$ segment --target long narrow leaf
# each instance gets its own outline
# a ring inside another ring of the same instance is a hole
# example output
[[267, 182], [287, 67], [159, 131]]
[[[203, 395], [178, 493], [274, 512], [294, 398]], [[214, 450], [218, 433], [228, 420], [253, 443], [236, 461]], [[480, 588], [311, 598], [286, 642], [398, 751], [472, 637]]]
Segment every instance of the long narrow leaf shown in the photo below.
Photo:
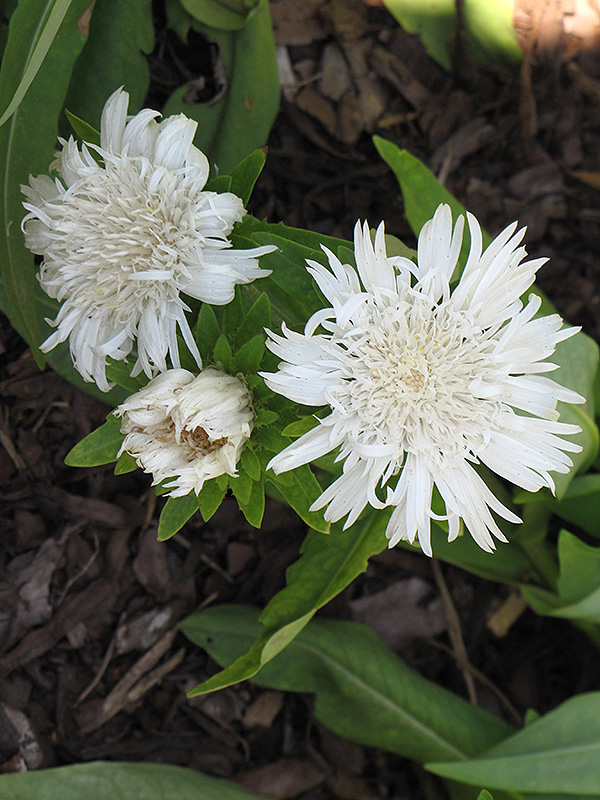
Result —
[[[24, 215], [20, 185], [28, 182], [29, 175], [47, 172], [56, 139], [58, 117], [63, 103], [73, 64], [85, 41], [85, 34], [78, 25], [79, 19], [89, 5], [89, 0], [72, 0], [56, 35], [26, 94], [8, 121], [0, 130], [0, 268], [3, 285], [0, 290], [0, 306], [8, 315], [13, 325], [33, 348], [37, 358], [42, 363], [37, 347], [42, 338], [36, 300], [42, 293], [36, 280], [33, 255], [25, 249], [20, 223]], [[0, 72], [0, 107], [6, 108], [23, 78], [54, 5], [53, 0], [21, 0], [11, 17], [7, 44]]]
[[0, 127], [6, 123], [17, 109], [36, 76], [42, 64], [66, 14], [73, 0], [55, 0], [49, 15], [36, 43], [21, 79], [10, 102], [0, 118]]

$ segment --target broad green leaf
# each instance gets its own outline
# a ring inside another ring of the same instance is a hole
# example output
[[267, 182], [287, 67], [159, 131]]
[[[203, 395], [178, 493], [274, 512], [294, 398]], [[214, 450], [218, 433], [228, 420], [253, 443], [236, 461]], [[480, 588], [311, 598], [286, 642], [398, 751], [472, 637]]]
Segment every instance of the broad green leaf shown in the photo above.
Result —
[[117, 475], [126, 474], [133, 471], [138, 468], [137, 460], [126, 451], [124, 451], [118, 458], [114, 470], [114, 474]]
[[542, 590], [536, 587], [523, 586], [522, 591], [525, 598], [538, 613], [567, 619], [582, 620], [593, 623], [600, 623], [600, 547], [589, 546], [567, 531], [560, 531], [558, 543], [558, 555], [560, 571], [556, 584], [556, 594]]
[[264, 166], [266, 159], [266, 154], [264, 149], [257, 149], [248, 155], [241, 163], [236, 166], [231, 175], [231, 184], [230, 191], [242, 199], [244, 206], [247, 206], [255, 184]]
[[112, 382], [126, 390], [130, 394], [137, 392], [148, 383], [148, 378], [143, 373], [132, 378], [131, 373], [132, 369], [131, 365], [123, 361], [119, 361], [109, 358], [106, 368], [106, 377]]
[[243, 344], [258, 333], [264, 333], [264, 329], [270, 325], [271, 319], [271, 306], [269, 298], [264, 291], [256, 300], [248, 312], [243, 318], [235, 334], [235, 341], [239, 344]]
[[426, 768], [438, 775], [471, 784], [513, 791], [572, 793], [580, 797], [600, 794], [600, 692], [592, 692], [572, 697], [555, 709], [478, 757], [467, 761], [448, 763], [427, 763]]
[[231, 373], [233, 368], [233, 355], [231, 347], [229, 344], [225, 335], [221, 334], [216, 343], [214, 350], [214, 357], [216, 364], [221, 366], [226, 373]]
[[299, 437], [311, 430], [319, 423], [318, 419], [312, 415], [298, 420], [288, 425], [283, 429], [282, 434], [289, 437], [294, 438]]
[[306, 269], [306, 259], [312, 259], [327, 264], [324, 254], [290, 240], [281, 238], [272, 234], [258, 232], [253, 237], [254, 243], [261, 245], [274, 245], [279, 249], [260, 258], [261, 267], [272, 270], [271, 275], [262, 282], [266, 287], [273, 306], [287, 323], [303, 325], [316, 310], [323, 307], [323, 303], [316, 291], [312, 278]]
[[254, 373], [259, 369], [262, 358], [265, 351], [265, 335], [261, 333], [255, 336], [239, 348], [233, 355], [233, 370], [235, 373], [240, 372], [246, 374], [250, 374]]
[[265, 506], [265, 496], [264, 485], [262, 481], [252, 483], [250, 496], [247, 503], [243, 504], [238, 500], [239, 508], [249, 524], [256, 528], [260, 528], [264, 514]]
[[478, 800], [493, 800], [493, 796], [486, 790], [484, 790], [478, 795]]
[[227, 780], [204, 775], [194, 770], [170, 765], [143, 763], [111, 762], [91, 762], [51, 769], [22, 772], [0, 775], [0, 799], [5, 800], [81, 800], [86, 797], [96, 800], [200, 800], [257, 800], [258, 796], [248, 792], [237, 784]]
[[323, 520], [323, 511], [309, 511], [310, 507], [322, 492], [320, 485], [307, 464], [284, 475], [275, 476], [272, 472], [267, 475], [268, 482], [274, 486], [288, 504], [308, 526], [324, 533], [328, 533], [330, 524]]
[[227, 78], [226, 92], [222, 98], [212, 105], [194, 105], [184, 101], [189, 87], [183, 87], [176, 91], [166, 103], [164, 114], [183, 113], [199, 123], [195, 143], [219, 169], [223, 173], [228, 173], [256, 149], [265, 145], [279, 106], [280, 91], [275, 49], [268, 2], [262, 0], [240, 30], [218, 30], [217, 22], [211, 22], [211, 26], [195, 24], [211, 41], [217, 42]]
[[122, 85], [130, 95], [129, 113], [136, 113], [141, 107], [148, 90], [149, 70], [146, 55], [154, 48], [154, 32], [151, 0], [96, 0], [89, 26], [89, 38], [75, 64], [65, 103], [66, 107], [74, 114], [96, 128], [99, 128], [102, 109], [109, 96]]
[[271, 600], [259, 618], [265, 628], [250, 649], [225, 670], [192, 690], [194, 694], [205, 693], [250, 678], [293, 639], [317, 610], [338, 594], [360, 574], [366, 570], [369, 557], [385, 548], [386, 542], [383, 532], [387, 520], [380, 515], [372, 515], [365, 520], [358, 522], [347, 531], [342, 531], [339, 524], [330, 535], [310, 531], [304, 543], [299, 560], [289, 568], [286, 574], [287, 586]]
[[210, 480], [205, 482], [198, 497], [198, 507], [204, 522], [208, 522], [220, 506], [225, 496], [228, 486], [228, 476], [219, 476], [226, 479], [221, 485], [219, 478]]
[[66, 465], [74, 467], [92, 467], [106, 464], [116, 460], [118, 452], [123, 442], [124, 436], [120, 430], [121, 421], [111, 413], [104, 424], [87, 436], [70, 450], [65, 459]]
[[242, 452], [239, 463], [240, 468], [254, 481], [258, 481], [261, 479], [262, 471], [260, 461], [254, 451], [247, 446]]
[[193, 335], [201, 354], [203, 361], [208, 360], [221, 333], [220, 327], [214, 311], [213, 307], [207, 303], [202, 303], [193, 331]]
[[237, 30], [243, 27], [247, 22], [249, 17], [258, 7], [260, 0], [181, 0], [182, 5], [189, 14], [205, 25], [224, 30]]
[[[47, 173], [56, 141], [58, 116], [62, 107], [73, 64], [86, 39], [77, 22], [89, 5], [89, 0], [72, 0], [59, 28], [58, 35], [52, 35], [49, 49], [26, 94], [10, 118], [0, 130], [0, 225], [4, 234], [0, 237], [0, 305], [16, 329], [32, 348], [37, 361], [42, 366], [43, 359], [37, 348], [48, 329], [41, 331], [36, 301], [43, 293], [37, 281], [33, 255], [26, 250], [20, 225], [25, 213], [22, 206], [21, 184], [27, 184], [29, 175]], [[6, 109], [26, 74], [45, 27], [54, 9], [66, 6], [64, 2], [59, 5], [51, 0], [21, 0], [11, 16], [8, 39], [0, 71], [0, 108]]]
[[[466, 42], [466, 52], [462, 48], [457, 54], [457, 58], [472, 58], [480, 63], [501, 62], [515, 66], [520, 63], [522, 55], [513, 27], [513, 5], [511, 0], [464, 0], [461, 30]], [[450, 45], [456, 35], [455, 0], [384, 0], [384, 5], [407, 32], [419, 34], [429, 55], [449, 72], [452, 65]]]
[[[442, 186], [434, 174], [416, 157], [406, 150], [402, 150], [392, 142], [375, 135], [373, 141], [380, 155], [393, 172], [401, 187], [406, 217], [413, 231], [417, 235], [425, 223], [432, 218], [438, 206], [443, 203], [448, 204], [452, 211], [453, 219], [466, 214], [466, 209], [451, 193]], [[470, 245], [467, 230], [460, 257], [461, 263], [465, 263]], [[491, 238], [483, 230], [483, 246], [485, 247], [491, 242]]]
[[350, 242], [316, 232], [288, 226], [282, 223], [270, 223], [255, 218], [248, 214], [235, 228], [232, 235], [234, 241], [237, 234], [247, 238], [252, 238], [255, 234], [264, 233], [295, 243], [312, 251], [315, 257], [322, 257], [322, 247], [326, 247], [337, 255], [340, 247], [353, 247]]
[[[506, 723], [420, 676], [393, 655], [372, 630], [356, 623], [314, 619], [272, 662], [264, 666], [254, 679], [257, 684], [286, 691], [315, 692], [315, 717], [337, 734], [364, 745], [381, 748], [405, 757], [421, 761], [433, 758], [455, 760], [475, 755], [508, 736], [512, 730]], [[221, 606], [204, 610], [187, 618], [180, 626], [187, 637], [204, 648], [219, 664], [229, 664], [242, 654], [260, 629], [256, 611], [244, 606]]]
[[252, 480], [245, 472], [240, 471], [237, 477], [230, 477], [229, 484], [233, 494], [240, 505], [245, 505], [249, 502], [253, 484]]
[[593, 536], [600, 537], [599, 511], [600, 507], [600, 474], [594, 473], [574, 477], [560, 500], [554, 497], [547, 491], [534, 494], [522, 492], [516, 496], [516, 502], [541, 503], [562, 519], [578, 526]]
[[301, 557], [288, 568], [286, 575], [286, 587], [273, 597], [260, 616], [260, 621], [267, 627], [274, 628], [282, 625], [294, 617], [298, 617], [324, 606], [367, 569], [369, 557], [385, 550], [387, 543], [384, 533], [388, 515], [374, 513], [344, 531], [341, 524], [334, 525], [331, 533], [325, 534], [310, 530], [301, 549]]
[[512, 0], [464, 0], [464, 23], [469, 39], [469, 51], [474, 59], [480, 63], [493, 63], [502, 62], [512, 66], [517, 66], [522, 59], [522, 52], [515, 34], [513, 18], [514, 6]]
[[166, 502], [160, 515], [157, 535], [158, 541], [163, 541], [167, 540], [177, 533], [195, 513], [199, 507], [199, 503], [198, 498], [194, 492], [190, 492], [188, 495], [181, 497], [169, 497]]

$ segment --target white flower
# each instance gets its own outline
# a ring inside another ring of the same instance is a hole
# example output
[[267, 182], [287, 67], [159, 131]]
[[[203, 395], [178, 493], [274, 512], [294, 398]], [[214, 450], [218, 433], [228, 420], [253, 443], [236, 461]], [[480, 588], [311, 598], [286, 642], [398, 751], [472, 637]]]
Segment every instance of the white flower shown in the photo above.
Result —
[[[80, 151], [74, 139], [60, 140], [62, 147], [52, 167], [61, 177], [30, 177], [30, 185], [21, 187], [27, 198], [23, 227], [27, 248], [44, 257], [39, 280], [45, 292], [63, 304], [52, 325], [58, 329], [41, 345], [44, 353], [68, 338], [74, 365], [86, 381], [95, 381], [104, 392], [111, 388], [105, 373], [107, 358], [123, 361], [132, 350], [137, 337], [137, 358], [132, 374], [144, 371], [149, 377], [167, 368], [167, 352], [173, 366], [180, 366], [176, 336], [177, 326], [200, 367], [201, 359], [184, 312], [189, 310], [180, 293], [219, 306], [233, 300], [234, 287], [270, 273], [258, 267], [257, 258], [275, 248], [234, 250], [227, 238], [235, 224], [246, 213], [241, 200], [233, 194], [203, 191], [210, 169], [206, 158], [192, 143], [197, 123], [180, 114], [156, 123], [157, 111], [145, 108], [133, 117], [127, 117], [129, 94], [119, 89], [107, 100], [101, 119], [101, 146], [83, 145]], [[97, 151], [104, 163], [98, 164], [90, 150]]]
[[[482, 233], [475, 217], [467, 215], [471, 237], [470, 254], [460, 281], [451, 294], [449, 285], [461, 248], [464, 218], [460, 216], [453, 231], [450, 207], [443, 205], [420, 232], [417, 265], [405, 258], [386, 256], [383, 224], [378, 228], [373, 248], [367, 224], [355, 227], [355, 254], [358, 273], [325, 249], [331, 269], [309, 260], [308, 270], [331, 305], [313, 315], [302, 334], [283, 328], [283, 336], [270, 333], [269, 348], [283, 360], [277, 373], [263, 376], [271, 389], [299, 403], [316, 406], [329, 405], [332, 413], [269, 462], [276, 473], [293, 469], [338, 448], [344, 471], [313, 504], [312, 509], [327, 507], [324, 518], [334, 522], [348, 514], [346, 527], [353, 523], [368, 503], [377, 508], [395, 506], [386, 531], [391, 546], [403, 539], [413, 542], [417, 535], [423, 551], [431, 555], [430, 520], [448, 520], [449, 541], [458, 536], [460, 517], [479, 546], [489, 551], [495, 547], [493, 537], [506, 541], [490, 511], [512, 522], [521, 521], [495, 497], [472, 465], [481, 463], [529, 492], [554, 485], [550, 472], [567, 473], [572, 462], [563, 451], [577, 452], [582, 448], [558, 436], [578, 433], [579, 427], [558, 422], [557, 402], [583, 403], [583, 397], [538, 374], [557, 368], [543, 359], [552, 354], [558, 342], [577, 332], [576, 328], [563, 329], [558, 314], [533, 319], [542, 301], [533, 294], [524, 308], [519, 298], [531, 284], [544, 258], [521, 263], [527, 252], [519, 244], [524, 234], [511, 224], [482, 252]], [[445, 515], [439, 517], [431, 510], [434, 485], [445, 504]]]
[[199, 493], [205, 481], [223, 474], [236, 475], [236, 466], [244, 446], [252, 431], [254, 416], [250, 395], [245, 385], [239, 379], [209, 367], [197, 376], [183, 369], [171, 369], [159, 375], [115, 409], [114, 414], [122, 418], [121, 432], [126, 435], [118, 455], [127, 451], [144, 471], [153, 475], [153, 485], [173, 477], [172, 483], [165, 484], [173, 497], [184, 496], [192, 492]]

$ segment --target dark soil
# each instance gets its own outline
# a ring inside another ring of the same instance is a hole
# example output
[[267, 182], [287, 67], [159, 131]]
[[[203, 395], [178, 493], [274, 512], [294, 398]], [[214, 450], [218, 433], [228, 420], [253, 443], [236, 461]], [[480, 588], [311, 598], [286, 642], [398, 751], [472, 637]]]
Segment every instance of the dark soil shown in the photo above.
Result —
[[[442, 786], [411, 762], [340, 740], [313, 720], [312, 697], [267, 691], [249, 683], [190, 701], [184, 692], [217, 669], [214, 663], [176, 631], [177, 622], [197, 607], [239, 601], [263, 606], [284, 583], [285, 570], [297, 557], [305, 530], [288, 509], [270, 501], [261, 532], [251, 529], [228, 499], [208, 525], [196, 517], [167, 545], [155, 541], [159, 502], [141, 472], [115, 477], [110, 467], [79, 471], [63, 465], [69, 448], [103, 421], [108, 409], [48, 371], [41, 374], [22, 342], [3, 319], [0, 329], [0, 566], [0, 771], [24, 770], [98, 759], [150, 761], [178, 764], [236, 780], [256, 792], [278, 798], [444, 798]], [[585, 17], [595, 2], [519, 3], [517, 26], [526, 54], [520, 73], [503, 67], [476, 68], [461, 54], [451, 75], [429, 58], [418, 39], [403, 32], [380, 6], [358, 0], [282, 0], [272, 5], [277, 40], [296, 81], [285, 87], [281, 110], [269, 141], [268, 161], [249, 209], [257, 216], [350, 239], [356, 219], [386, 220], [386, 230], [414, 246], [396, 181], [377, 155], [370, 138], [376, 132], [421, 157], [493, 235], [516, 218], [528, 226], [528, 253], [551, 257], [538, 281], [567, 320], [599, 339], [600, 253], [600, 17]], [[368, 571], [323, 611], [329, 616], [360, 619], [372, 624], [400, 656], [426, 676], [517, 723], [529, 706], [543, 713], [574, 693], [599, 688], [598, 653], [568, 624], [536, 617], [508, 589], [396, 548], [373, 559]], [[447, 586], [459, 618], [468, 660], [479, 676], [462, 665], [449, 630], [450, 609], [442, 603], [441, 583]], [[154, 53], [150, 64], [164, 85], [166, 65]]]

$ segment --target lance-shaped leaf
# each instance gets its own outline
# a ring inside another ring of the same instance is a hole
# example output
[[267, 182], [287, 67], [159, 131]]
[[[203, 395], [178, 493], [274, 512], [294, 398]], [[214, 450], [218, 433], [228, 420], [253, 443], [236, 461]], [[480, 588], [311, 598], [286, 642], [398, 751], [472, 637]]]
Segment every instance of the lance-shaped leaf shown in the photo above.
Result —
[[[388, 516], [376, 514], [358, 522], [346, 531], [341, 531], [341, 525], [335, 525], [329, 536], [311, 530], [304, 544], [300, 559], [287, 570], [287, 586], [272, 599], [261, 615], [262, 628], [258, 628], [258, 636], [247, 652], [239, 654], [238, 658], [224, 670], [190, 692], [191, 696], [216, 690], [252, 677], [294, 639], [318, 609], [328, 602], [366, 569], [368, 557], [384, 549], [386, 545], [384, 531]], [[188, 627], [194, 625], [195, 614], [182, 623], [182, 630], [188, 635]]]

